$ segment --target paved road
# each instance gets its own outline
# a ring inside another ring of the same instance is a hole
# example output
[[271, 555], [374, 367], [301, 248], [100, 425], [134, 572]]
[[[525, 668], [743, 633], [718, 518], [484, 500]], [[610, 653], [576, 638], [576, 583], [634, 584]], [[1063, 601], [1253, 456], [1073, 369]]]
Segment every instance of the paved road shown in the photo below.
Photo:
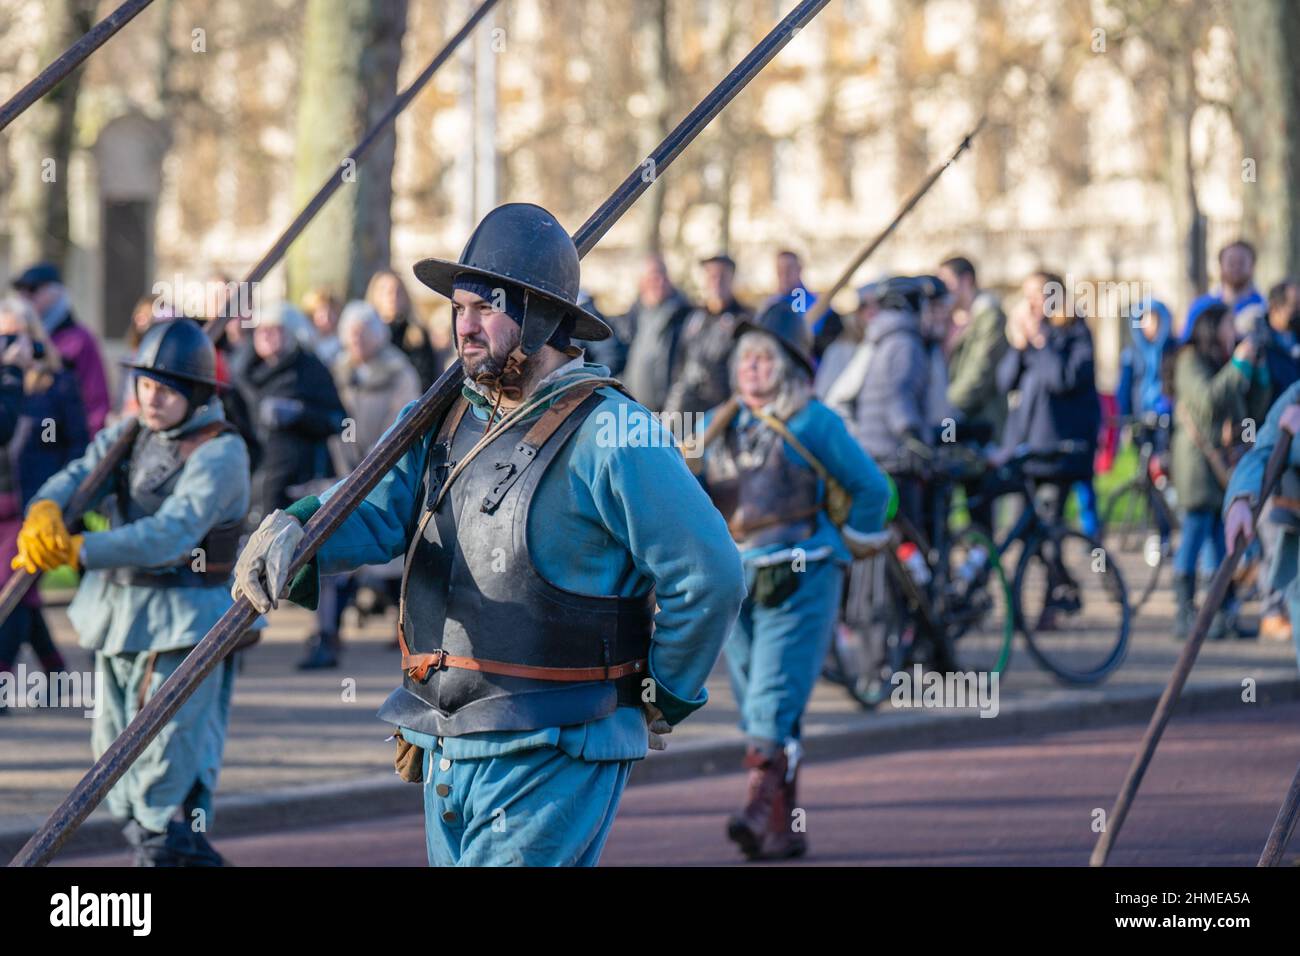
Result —
[[[340, 670], [303, 673], [293, 669], [313, 620], [308, 612], [287, 606], [273, 615], [263, 644], [242, 656], [220, 784], [220, 797], [255, 796], [280, 789], [361, 781], [391, 773], [390, 727], [376, 720], [374, 713], [398, 680], [397, 652], [391, 648], [395, 617], [371, 618], [360, 628], [347, 616], [347, 650]], [[0, 832], [34, 830], [80, 780], [90, 763], [89, 724], [79, 709], [23, 708], [0, 719]], [[1103, 703], [1112, 696], [1140, 691], [1154, 696], [1163, 688], [1180, 647], [1168, 637], [1173, 605], [1163, 589], [1133, 625], [1133, 642], [1124, 666], [1100, 687], [1062, 687], [1031, 660], [1018, 636], [1011, 666], [1000, 684], [1000, 700], [1009, 709], [1015, 705], [1042, 706]], [[1190, 685], [1294, 678], [1296, 663], [1292, 646], [1246, 641], [1205, 644]], [[863, 714], [842, 689], [822, 681], [815, 690], [803, 723], [806, 736], [871, 728], [886, 722], [933, 714], [917, 710]], [[710, 703], [675, 730], [674, 740], [684, 742], [739, 742], [738, 715], [721, 663], [709, 681]], [[74, 670], [92, 669], [88, 652], [77, 648], [63, 609], [49, 612], [51, 625]], [[1089, 615], [1089, 623], [1100, 627], [1104, 622]]]
[[[803, 797], [812, 854], [802, 865], [1085, 865], [1095, 838], [1091, 825], [1095, 808], [1109, 808], [1143, 728], [1135, 725], [864, 757], [807, 765]], [[1170, 727], [1111, 859], [1117, 865], [1254, 865], [1300, 755], [1300, 704], [1285, 704], [1174, 722]], [[742, 794], [743, 778], [737, 774], [629, 788], [603, 859], [603, 865], [730, 865], [739, 859], [723, 835], [723, 820]], [[401, 817], [216, 841], [220, 849], [241, 866], [424, 865], [422, 818]], [[63, 864], [119, 865], [127, 861], [121, 854], [67, 859]], [[1287, 863], [1300, 864], [1300, 842], [1288, 852]]]

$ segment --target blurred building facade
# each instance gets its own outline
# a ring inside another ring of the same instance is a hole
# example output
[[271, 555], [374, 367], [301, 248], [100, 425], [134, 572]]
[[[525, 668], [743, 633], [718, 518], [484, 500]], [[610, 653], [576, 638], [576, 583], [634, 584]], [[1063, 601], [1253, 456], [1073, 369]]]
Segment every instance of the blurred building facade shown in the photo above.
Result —
[[[1229, 97], [1234, 70], [1230, 28], [1200, 4], [1187, 52], [1195, 95], [1181, 114], [1170, 97], [1177, 71], [1126, 25], [1124, 4], [1085, 0], [835, 0], [713, 124], [608, 236], [586, 261], [583, 278], [604, 311], [620, 312], [630, 304], [641, 256], [656, 235], [675, 277], [690, 291], [698, 257], [726, 246], [738, 262], [741, 298], [758, 299], [774, 284], [773, 253], [787, 247], [803, 255], [808, 285], [823, 288], [984, 112], [990, 119], [971, 153], [957, 163], [859, 277], [933, 269], [942, 257], [959, 251], [978, 262], [983, 284], [1011, 290], [1036, 266], [1047, 265], [1076, 283], [1138, 283], [1182, 309], [1191, 294], [1184, 183], [1178, 180], [1178, 138], [1185, 132], [1205, 244], [1212, 253], [1240, 229], [1244, 161], [1227, 112], [1213, 103]], [[92, 57], [82, 86], [68, 176], [71, 245], [66, 269], [81, 316], [110, 337], [122, 335], [131, 303], [159, 281], [202, 280], [218, 269], [236, 276], [256, 261], [296, 212], [289, 188], [296, 151], [294, 111], [302, 10], [290, 0], [161, 0]], [[394, 266], [403, 274], [424, 255], [456, 256], [476, 218], [498, 201], [539, 201], [575, 229], [669, 128], [792, 6], [775, 0], [736, 4], [712, 0], [507, 0], [399, 120], [392, 209]], [[25, 191], [42, 188], [40, 158], [24, 143], [24, 117], [0, 136], [0, 275], [10, 275], [34, 255], [21, 213]], [[37, 0], [0, 0], [9, 66], [0, 71], [0, 96], [6, 97], [37, 72], [46, 6]], [[410, 5], [400, 83], [415, 75], [469, 12], [469, 0]], [[1102, 302], [1094, 319], [1104, 377], [1127, 330]], [[445, 324], [449, 311], [421, 294], [425, 316]], [[287, 288], [282, 267], [267, 281], [272, 297]]]

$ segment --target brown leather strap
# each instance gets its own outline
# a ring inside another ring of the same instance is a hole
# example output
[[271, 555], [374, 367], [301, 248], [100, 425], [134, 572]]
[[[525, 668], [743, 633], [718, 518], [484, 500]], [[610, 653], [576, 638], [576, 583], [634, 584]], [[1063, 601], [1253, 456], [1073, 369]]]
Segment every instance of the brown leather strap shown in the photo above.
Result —
[[1226, 489], [1230, 481], [1230, 469], [1217, 449], [1212, 446], [1194, 422], [1185, 405], [1181, 403], [1175, 403], [1175, 417], [1187, 430], [1195, 445], [1205, 458], [1216, 480], [1222, 489]]
[[1277, 507], [1295, 512], [1300, 512], [1300, 499], [1290, 498], [1275, 494], [1271, 500], [1274, 507]]
[[149, 653], [144, 673], [141, 679], [138, 691], [137, 700], [137, 712], [143, 708], [148, 698], [148, 690], [155, 667], [157, 656], [157, 652]]
[[611, 680], [646, 671], [647, 661], [642, 659], [609, 666], [564, 668], [526, 665], [451, 655], [441, 650], [413, 655], [403, 650], [402, 666], [415, 680], [423, 680], [430, 669], [456, 668], [508, 676], [560, 682], [579, 682]]
[[227, 420], [219, 420], [207, 424], [179, 438], [178, 443], [182, 462], [188, 459], [198, 447], [210, 440], [222, 434], [238, 432], [237, 428]]
[[457, 399], [449, 413], [445, 416], [441, 427], [435, 439], [436, 443], [448, 441], [458, 428], [460, 422], [469, 406], [469, 402], [462, 396]]
[[728, 528], [735, 540], [740, 541], [757, 531], [784, 524], [808, 519], [815, 516], [824, 509], [820, 504], [788, 514], [772, 516], [752, 523], [745, 523], [733, 521], [728, 523]]

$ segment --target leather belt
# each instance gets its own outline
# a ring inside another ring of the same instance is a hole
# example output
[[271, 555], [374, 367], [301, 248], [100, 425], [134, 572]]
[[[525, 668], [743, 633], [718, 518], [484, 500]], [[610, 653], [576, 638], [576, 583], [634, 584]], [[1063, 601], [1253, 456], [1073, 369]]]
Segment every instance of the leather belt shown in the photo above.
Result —
[[1300, 500], [1284, 497], [1276, 494], [1272, 499], [1272, 504], [1276, 507], [1295, 512], [1300, 512]]
[[534, 666], [451, 655], [440, 649], [430, 653], [413, 654], [403, 653], [402, 668], [416, 680], [423, 680], [430, 669], [457, 668], [515, 677], [564, 682], [580, 682], [612, 680], [646, 671], [646, 658], [616, 665], [589, 667], [556, 667]]

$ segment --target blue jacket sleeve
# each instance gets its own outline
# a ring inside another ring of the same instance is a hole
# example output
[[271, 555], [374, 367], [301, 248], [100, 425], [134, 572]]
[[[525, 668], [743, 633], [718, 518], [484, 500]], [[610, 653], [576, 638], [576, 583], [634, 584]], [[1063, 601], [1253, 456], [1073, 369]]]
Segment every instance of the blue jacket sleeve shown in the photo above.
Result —
[[870, 534], [882, 530], [890, 494], [887, 480], [875, 462], [852, 436], [841, 418], [826, 406], [814, 401], [809, 403], [805, 425], [795, 435], [821, 463], [830, 475], [846, 489], [853, 500], [846, 526], [859, 534]]
[[[650, 675], [655, 681], [655, 703], [673, 725], [707, 702], [706, 680], [735, 621], [746, 592], [740, 556], [723, 519], [686, 466], [681, 453], [666, 437], [651, 441], [652, 447], [620, 445], [605, 448], [595, 441], [580, 443], [585, 452], [596, 456], [590, 490], [598, 516], [612, 538], [626, 548], [638, 570], [653, 582], [658, 606], [649, 660]], [[645, 416], [650, 433], [662, 432], [661, 426], [640, 406], [629, 407], [628, 422], [636, 428], [636, 416]]]
[[[1281, 416], [1288, 406], [1300, 400], [1300, 382], [1296, 382], [1284, 391], [1270, 409], [1263, 424], [1256, 433], [1256, 441], [1232, 472], [1224, 497], [1222, 509], [1225, 516], [1234, 499], [1244, 498], [1254, 507], [1260, 492], [1266, 466], [1279, 439]], [[1288, 465], [1292, 468], [1300, 468], [1300, 440], [1291, 444]]]
[[[410, 447], [394, 467], [384, 474], [376, 485], [323, 544], [313, 559], [291, 581], [287, 596], [290, 601], [314, 609], [319, 595], [319, 576], [350, 571], [368, 564], [384, 564], [405, 552], [409, 522], [415, 514], [428, 448], [436, 428]], [[321, 496], [302, 499], [285, 510], [305, 524], [314, 512], [337, 493], [346, 479], [341, 479]], [[404, 407], [385, 435], [394, 428], [417, 402], [412, 402]]]
[[250, 489], [249, 468], [246, 446], [239, 436], [227, 435], [212, 439], [195, 450], [182, 468], [173, 491], [154, 514], [107, 531], [85, 534], [80, 563], [87, 569], [118, 567], [163, 567], [189, 561], [194, 550], [212, 527], [247, 509]]

